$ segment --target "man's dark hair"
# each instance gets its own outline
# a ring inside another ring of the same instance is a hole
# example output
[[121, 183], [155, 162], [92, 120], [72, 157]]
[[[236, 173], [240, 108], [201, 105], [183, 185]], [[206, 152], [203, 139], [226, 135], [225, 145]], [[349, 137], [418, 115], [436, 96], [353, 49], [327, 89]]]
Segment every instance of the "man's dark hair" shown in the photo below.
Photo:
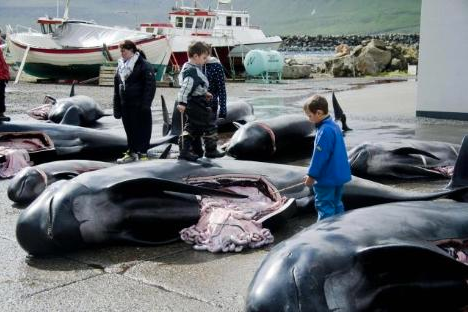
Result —
[[206, 43], [199, 41], [198, 41], [190, 43], [188, 49], [188, 53], [190, 58], [196, 54], [200, 56], [201, 55], [205, 53], [209, 55], [210, 53], [210, 49]]
[[326, 99], [322, 96], [318, 95], [313, 96], [307, 100], [303, 107], [304, 111], [308, 111], [314, 113], [314, 114], [319, 110], [321, 110], [324, 114], [328, 114], [328, 103]]

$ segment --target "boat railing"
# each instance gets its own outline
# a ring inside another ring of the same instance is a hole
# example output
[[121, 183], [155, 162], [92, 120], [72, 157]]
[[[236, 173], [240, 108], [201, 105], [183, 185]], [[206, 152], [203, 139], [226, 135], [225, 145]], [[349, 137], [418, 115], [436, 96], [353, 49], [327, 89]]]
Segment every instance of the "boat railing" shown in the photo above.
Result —
[[11, 34], [15, 33], [24, 32], [24, 30], [30, 33], [39, 33], [38, 31], [33, 28], [17, 24], [14, 28], [10, 25], [6, 25], [7, 33]]
[[228, 29], [216, 28], [212, 30], [212, 36], [217, 37], [233, 37], [234, 35], [234, 33], [232, 29]]

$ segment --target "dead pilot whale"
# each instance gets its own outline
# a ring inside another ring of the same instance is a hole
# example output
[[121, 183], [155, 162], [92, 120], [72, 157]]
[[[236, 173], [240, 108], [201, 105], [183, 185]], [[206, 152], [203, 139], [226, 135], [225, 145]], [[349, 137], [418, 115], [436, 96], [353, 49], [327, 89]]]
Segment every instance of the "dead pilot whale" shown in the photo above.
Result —
[[73, 83], [71, 89], [69, 98], [60, 98], [56, 99], [50, 96], [46, 96], [45, 103], [49, 105], [48, 111], [45, 116], [44, 106], [31, 110], [29, 113], [32, 117], [42, 119], [45, 117], [52, 122], [66, 125], [85, 126], [89, 126], [95, 123], [97, 120], [106, 115], [98, 103], [91, 97], [83, 95], [75, 95], [75, 83]]
[[[277, 117], [249, 122], [239, 127], [232, 137], [226, 148], [227, 153], [234, 158], [244, 160], [261, 160], [294, 155], [299, 155], [310, 154], [315, 135], [314, 131], [315, 127], [307, 118], [304, 114], [288, 114]], [[346, 123], [346, 117], [341, 108], [333, 93], [333, 103], [335, 120], [340, 120], [342, 124], [342, 130], [347, 131], [351, 130]]]
[[401, 140], [394, 142], [364, 142], [355, 147], [348, 152], [348, 157], [353, 175], [365, 178], [373, 179], [383, 177], [404, 179], [425, 178], [449, 178], [460, 149], [460, 145], [442, 142], [409, 140]]
[[[207, 161], [189, 162], [166, 159], [136, 163], [86, 173], [64, 183], [59, 191], [45, 191], [19, 215], [16, 230], [17, 239], [22, 248], [31, 254], [38, 255], [67, 251], [94, 245], [114, 243], [157, 244], [177, 240], [181, 229], [196, 223], [199, 217], [199, 205], [196, 195], [213, 194], [230, 185], [254, 185], [268, 196], [272, 192], [284, 189], [280, 194], [292, 200], [280, 210], [264, 220], [264, 227], [280, 224], [300, 210], [312, 211], [314, 197], [309, 188], [301, 184], [306, 168], [297, 166], [281, 165], [268, 163], [222, 159]], [[347, 209], [363, 207], [371, 205], [401, 201], [431, 200], [442, 197], [447, 197], [468, 202], [468, 173], [466, 166], [468, 153], [460, 153], [453, 177], [449, 188], [431, 193], [420, 193], [403, 190], [355, 177], [345, 186], [343, 200]], [[205, 178], [205, 183], [193, 185], [189, 182], [195, 178]], [[464, 145], [468, 146], [468, 140], [464, 140]]]
[[316, 312], [330, 311], [460, 311], [468, 305], [468, 204], [446, 201], [392, 203], [354, 210], [316, 223], [274, 247], [262, 262], [249, 287], [245, 310], [249, 312], [300, 311]]

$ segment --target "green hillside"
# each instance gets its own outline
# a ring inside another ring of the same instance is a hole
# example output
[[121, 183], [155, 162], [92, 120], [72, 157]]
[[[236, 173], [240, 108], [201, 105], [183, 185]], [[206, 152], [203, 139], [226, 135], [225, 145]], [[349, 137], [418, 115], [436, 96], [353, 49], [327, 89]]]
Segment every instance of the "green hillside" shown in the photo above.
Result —
[[[301, 34], [314, 35], [369, 34], [390, 32], [409, 33], [419, 33], [420, 12], [421, 0], [271, 0], [231, 0], [235, 9], [247, 9], [251, 15], [251, 24], [260, 26], [268, 34], [277, 34], [284, 35]], [[70, 17], [85, 19], [91, 19], [101, 24], [134, 27], [137, 23], [155, 21], [167, 21], [169, 11], [174, 4], [172, 0], [104, 0], [99, 1], [91, 0], [71, 0]], [[0, 28], [7, 24], [33, 26], [37, 17], [47, 14], [51, 16], [56, 16], [56, 0], [0, 0]], [[215, 7], [216, 1], [200, 0], [201, 5]], [[60, 1], [61, 5], [60, 15], [62, 14], [64, 1]], [[186, 0], [185, 5], [192, 3]]]
[[234, 2], [237, 8], [248, 8], [251, 14], [253, 23], [261, 25], [264, 30], [270, 34], [306, 34], [310, 35], [325, 34], [366, 34], [391, 32], [406, 33], [419, 33], [420, 14], [421, 0], [299, 0], [257, 0], [253, 1], [242, 0]]

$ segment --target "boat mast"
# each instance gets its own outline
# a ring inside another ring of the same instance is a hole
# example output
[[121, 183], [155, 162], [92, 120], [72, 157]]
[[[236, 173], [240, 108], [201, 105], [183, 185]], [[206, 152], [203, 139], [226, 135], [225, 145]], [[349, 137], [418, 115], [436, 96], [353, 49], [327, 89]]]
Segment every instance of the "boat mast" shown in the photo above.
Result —
[[69, 16], [69, 6], [70, 0], [68, 0], [66, 1], [66, 5], [65, 7], [63, 19], [66, 20], [68, 20]]

